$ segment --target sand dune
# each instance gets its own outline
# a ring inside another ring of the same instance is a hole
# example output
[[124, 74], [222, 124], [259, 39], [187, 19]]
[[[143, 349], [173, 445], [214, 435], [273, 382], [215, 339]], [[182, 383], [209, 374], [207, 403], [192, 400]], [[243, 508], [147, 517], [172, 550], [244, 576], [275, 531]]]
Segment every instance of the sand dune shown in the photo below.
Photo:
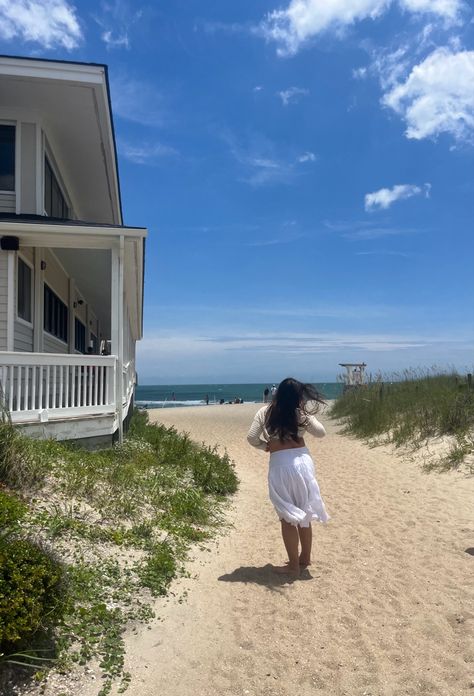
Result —
[[474, 556], [467, 551], [474, 548], [474, 480], [458, 474], [425, 475], [417, 465], [380, 448], [370, 449], [358, 441], [337, 434], [337, 427], [322, 416], [329, 432], [325, 440], [311, 440], [308, 445], [315, 458], [321, 490], [332, 519], [328, 525], [315, 526], [314, 563], [297, 581], [289, 582], [274, 575], [268, 564], [285, 560], [276, 517], [266, 495], [267, 455], [248, 447], [244, 437], [257, 405], [248, 404], [153, 411], [153, 419], [189, 432], [194, 439], [225, 447], [236, 463], [242, 484], [227, 515], [232, 527], [206, 550], [197, 552], [189, 567], [192, 578], [176, 582], [174, 595], [156, 608], [161, 620], [127, 638], [127, 668], [134, 676], [129, 693], [141, 696], [234, 696], [245, 694], [256, 696], [322, 695], [327, 696], [459, 696], [474, 692]]

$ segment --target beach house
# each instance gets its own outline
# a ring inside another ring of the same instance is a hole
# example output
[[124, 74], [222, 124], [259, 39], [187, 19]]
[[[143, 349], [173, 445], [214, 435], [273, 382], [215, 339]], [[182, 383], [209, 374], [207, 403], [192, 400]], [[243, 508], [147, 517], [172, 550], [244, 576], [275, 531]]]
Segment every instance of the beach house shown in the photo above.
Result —
[[85, 444], [104, 445], [122, 437], [131, 411], [136, 380], [135, 347], [142, 334], [144, 251], [146, 228], [124, 226], [107, 69], [105, 65], [1, 56], [0, 61], [0, 397], [13, 422], [32, 436], [81, 441]]

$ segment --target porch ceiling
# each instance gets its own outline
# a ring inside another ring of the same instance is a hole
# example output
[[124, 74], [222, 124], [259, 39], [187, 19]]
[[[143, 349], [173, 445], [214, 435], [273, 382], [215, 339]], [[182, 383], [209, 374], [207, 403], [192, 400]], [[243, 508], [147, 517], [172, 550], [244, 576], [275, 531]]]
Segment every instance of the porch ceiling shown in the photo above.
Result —
[[111, 252], [107, 250], [67, 249], [52, 249], [68, 273], [75, 281], [76, 285], [99, 320], [104, 334], [110, 337], [111, 325]]
[[45, 217], [33, 216], [17, 221], [22, 216], [12, 216], [16, 219], [3, 219], [0, 215], [0, 236], [18, 236], [20, 246], [30, 247], [51, 248], [58, 252], [68, 251], [69, 255], [62, 257], [66, 260], [78, 260], [78, 267], [75, 275], [71, 272], [80, 288], [79, 278], [83, 278], [91, 287], [91, 298], [86, 298], [92, 305], [92, 296], [98, 298], [99, 302], [97, 306], [104, 313], [110, 305], [111, 282], [106, 286], [102, 281], [105, 265], [99, 260], [105, 257], [98, 252], [118, 250], [122, 239], [124, 243], [124, 289], [126, 301], [130, 314], [132, 335], [135, 340], [140, 340], [142, 333], [144, 246], [147, 230], [142, 228], [132, 228], [120, 226], [99, 226], [81, 222], [54, 221]]

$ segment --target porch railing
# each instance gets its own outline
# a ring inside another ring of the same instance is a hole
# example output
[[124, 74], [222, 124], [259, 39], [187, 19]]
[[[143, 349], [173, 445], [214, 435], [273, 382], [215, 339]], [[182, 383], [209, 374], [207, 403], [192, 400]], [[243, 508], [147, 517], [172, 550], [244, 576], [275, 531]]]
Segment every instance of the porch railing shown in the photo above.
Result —
[[2, 352], [0, 356], [0, 397], [9, 412], [14, 423], [29, 422], [45, 422], [52, 419], [81, 417], [89, 415], [114, 413], [116, 408], [116, 356], [89, 356], [65, 354]]

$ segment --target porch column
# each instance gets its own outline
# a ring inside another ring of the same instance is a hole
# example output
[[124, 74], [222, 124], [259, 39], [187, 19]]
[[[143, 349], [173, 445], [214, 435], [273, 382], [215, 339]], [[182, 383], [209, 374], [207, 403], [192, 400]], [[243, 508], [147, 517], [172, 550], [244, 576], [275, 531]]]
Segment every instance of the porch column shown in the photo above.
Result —
[[33, 350], [37, 353], [43, 352], [43, 305], [44, 301], [43, 280], [43, 271], [41, 267], [43, 258], [42, 249], [39, 247], [35, 247], [34, 252], [34, 300], [33, 333]]
[[76, 295], [75, 280], [70, 276], [68, 284], [68, 351], [71, 355], [75, 353], [75, 319], [74, 304]]
[[14, 328], [15, 306], [16, 297], [15, 288], [15, 268], [16, 252], [12, 251], [7, 251], [7, 328], [6, 336], [7, 338], [7, 351], [14, 351]]
[[111, 353], [116, 356], [117, 360], [116, 367], [116, 410], [118, 421], [119, 443], [123, 442], [123, 312], [124, 300], [123, 296], [124, 292], [124, 236], [121, 234], [118, 245], [112, 248], [111, 281]]

